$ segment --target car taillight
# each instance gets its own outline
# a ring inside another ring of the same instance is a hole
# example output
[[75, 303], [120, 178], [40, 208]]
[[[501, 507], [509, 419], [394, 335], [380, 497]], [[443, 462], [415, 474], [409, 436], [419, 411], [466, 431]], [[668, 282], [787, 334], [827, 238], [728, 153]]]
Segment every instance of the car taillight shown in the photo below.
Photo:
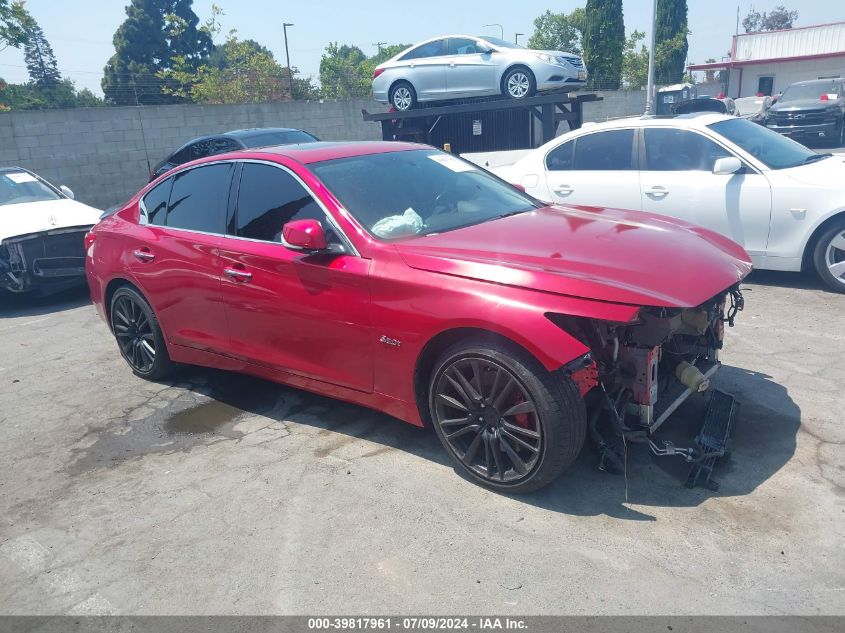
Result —
[[820, 95], [820, 100], [823, 101], [827, 101], [829, 100], [829, 96], [827, 93], [823, 93], [825, 94]]
[[383, 73], [385, 69], [383, 68], [376, 68], [373, 72], [373, 79], [377, 78], [379, 76]]
[[95, 241], [96, 236], [91, 230], [85, 234], [84, 239], [85, 252], [88, 252]]

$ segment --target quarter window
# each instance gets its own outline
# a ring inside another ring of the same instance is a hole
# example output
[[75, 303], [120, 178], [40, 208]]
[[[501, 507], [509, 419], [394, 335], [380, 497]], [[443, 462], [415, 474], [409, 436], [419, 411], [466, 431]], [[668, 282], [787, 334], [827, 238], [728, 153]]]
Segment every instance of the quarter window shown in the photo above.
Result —
[[225, 218], [228, 195], [233, 167], [232, 163], [219, 163], [187, 170], [174, 176], [172, 189], [169, 199], [167, 226], [189, 230], [211, 233], [223, 233], [225, 229]]
[[152, 189], [143, 197], [143, 206], [145, 210], [146, 220], [146, 224], [159, 225], [164, 225], [166, 218], [168, 201], [173, 181], [173, 179], [169, 178]]
[[445, 40], [441, 39], [423, 44], [413, 49], [404, 55], [401, 59], [402, 61], [439, 56], [444, 55], [445, 44]]
[[645, 155], [646, 163], [644, 169], [648, 171], [712, 171], [716, 159], [732, 156], [732, 154], [711, 140], [700, 134], [685, 130], [669, 128], [648, 128], [644, 130]]
[[325, 215], [322, 209], [304, 187], [288, 172], [280, 168], [269, 165], [245, 162], [240, 182], [236, 214], [233, 224], [229, 228], [229, 233], [246, 238], [265, 241], [281, 242], [282, 227], [291, 220], [308, 219], [316, 219], [322, 222], [327, 232], [327, 241], [330, 233], [325, 222]]
[[632, 159], [634, 132], [633, 128], [592, 133], [579, 137], [575, 140], [574, 157], [574, 170], [630, 170], [635, 169]]

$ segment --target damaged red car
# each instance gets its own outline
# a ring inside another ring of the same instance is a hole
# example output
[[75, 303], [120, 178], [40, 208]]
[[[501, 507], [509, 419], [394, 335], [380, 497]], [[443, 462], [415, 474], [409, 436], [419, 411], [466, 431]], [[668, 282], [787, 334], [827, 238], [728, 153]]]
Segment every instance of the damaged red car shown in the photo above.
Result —
[[86, 268], [93, 301], [113, 333], [122, 356], [139, 377], [162, 379], [176, 362], [239, 371], [379, 410], [415, 425], [431, 425], [459, 471], [479, 483], [504, 492], [528, 492], [552, 482], [575, 459], [590, 436], [605, 468], [618, 461], [618, 440], [642, 441], [658, 454], [676, 454], [696, 464], [716, 455], [701, 441], [685, 449], [654, 442], [651, 435], [687, 395], [706, 390], [719, 361], [725, 323], [743, 306], [738, 284], [752, 269], [744, 249], [718, 234], [664, 216], [602, 208], [547, 206], [459, 157], [412, 143], [315, 143], [237, 152], [190, 163], [161, 176], [87, 234]]

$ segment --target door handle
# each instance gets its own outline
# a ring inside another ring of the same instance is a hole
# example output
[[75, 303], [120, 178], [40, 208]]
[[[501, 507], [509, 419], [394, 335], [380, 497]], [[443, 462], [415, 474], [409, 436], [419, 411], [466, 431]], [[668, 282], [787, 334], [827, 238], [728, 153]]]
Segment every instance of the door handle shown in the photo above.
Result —
[[645, 189], [645, 194], [650, 196], [661, 197], [668, 195], [669, 191], [665, 187], [659, 186], [655, 186], [646, 190]]
[[137, 259], [141, 261], [146, 263], [151, 262], [155, 259], [155, 255], [151, 252], [146, 247], [142, 247], [144, 248], [135, 249], [132, 254]]
[[574, 188], [567, 185], [563, 185], [553, 190], [557, 194], [563, 196], [573, 193]]
[[230, 278], [234, 281], [241, 282], [246, 282], [250, 281], [252, 277], [252, 273], [244, 270], [240, 270], [233, 268], [225, 268], [223, 272], [226, 276]]
[[453, 61], [449, 63], [450, 68], [451, 67], [455, 67], [455, 65], [456, 65], [454, 61]]

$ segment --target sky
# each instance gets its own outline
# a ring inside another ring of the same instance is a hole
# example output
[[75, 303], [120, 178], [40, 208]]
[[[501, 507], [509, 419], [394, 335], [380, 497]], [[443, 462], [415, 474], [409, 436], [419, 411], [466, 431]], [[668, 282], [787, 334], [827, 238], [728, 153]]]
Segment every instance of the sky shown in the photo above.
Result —
[[[533, 30], [533, 19], [547, 10], [565, 13], [585, 4], [585, 0], [558, 1], [552, 0], [418, 0], [412, 3], [400, 1], [345, 0], [194, 0], [194, 10], [202, 21], [210, 16], [212, 3], [224, 9], [223, 30], [236, 29], [241, 39], [251, 38], [268, 47], [283, 65], [285, 57], [282, 22], [294, 23], [287, 30], [291, 65], [299, 68], [302, 74], [318, 77], [320, 58], [327, 44], [333, 41], [357, 45], [368, 55], [376, 54], [376, 42], [411, 43], [439, 35], [454, 33], [500, 35], [500, 26], [484, 26], [490, 24], [501, 24], [505, 39], [513, 40], [515, 33], [523, 33], [519, 41], [524, 42]], [[112, 36], [125, 17], [126, 0], [26, 0], [26, 7], [42, 27], [57, 56], [60, 71], [75, 82], [78, 88], [88, 88], [100, 95], [103, 66], [114, 52]], [[780, 3], [799, 10], [798, 26], [845, 20], [845, 0], [742, 0], [688, 0], [690, 37], [689, 62], [700, 63], [711, 57], [720, 60], [728, 52], [736, 26], [737, 5], [743, 18], [752, 5], [759, 11], [768, 11]], [[626, 30], [650, 31], [652, 0], [623, 0]], [[0, 52], [0, 77], [12, 84], [28, 80], [22, 53], [12, 48]]]

